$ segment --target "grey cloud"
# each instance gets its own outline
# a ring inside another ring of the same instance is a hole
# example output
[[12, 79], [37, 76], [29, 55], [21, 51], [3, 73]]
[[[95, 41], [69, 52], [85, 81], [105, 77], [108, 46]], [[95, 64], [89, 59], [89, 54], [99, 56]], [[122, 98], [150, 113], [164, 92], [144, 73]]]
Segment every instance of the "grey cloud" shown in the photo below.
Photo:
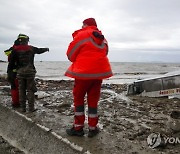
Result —
[[[37, 60], [67, 60], [65, 53], [69, 43], [72, 39], [71, 35], [73, 31], [81, 27], [83, 20], [88, 17], [95, 17], [97, 21], [98, 26], [102, 31], [108, 40], [111, 49], [109, 55], [111, 61], [120, 61], [122, 60], [133, 61], [137, 54], [138, 56], [137, 60], [149, 59], [150, 61], [154, 59], [158, 61], [158, 59], [163, 60], [172, 61], [173, 59], [178, 60], [180, 45], [178, 41], [180, 38], [180, 22], [179, 18], [180, 10], [180, 0], [110, 0], [112, 1], [96, 0], [89, 1], [79, 0], [74, 1], [70, 0], [52, 0], [54, 1], [46, 0], [41, 1], [33, 0], [28, 1], [18, 0], [7, 0], [1, 2], [0, 9], [1, 18], [0, 23], [0, 50], [2, 51], [11, 46], [19, 33], [24, 33], [30, 36], [30, 44], [41, 47], [45, 46], [50, 47], [52, 52], [42, 56], [41, 58], [37, 57]], [[2, 52], [0, 52], [0, 59], [6, 59]]]

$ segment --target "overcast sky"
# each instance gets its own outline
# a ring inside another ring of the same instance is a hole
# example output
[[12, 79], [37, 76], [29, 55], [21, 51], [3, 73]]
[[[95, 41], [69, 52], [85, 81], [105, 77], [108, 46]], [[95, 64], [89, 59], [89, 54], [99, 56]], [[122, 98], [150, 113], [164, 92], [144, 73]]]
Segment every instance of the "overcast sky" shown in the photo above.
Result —
[[28, 44], [38, 47], [49, 47], [51, 52], [36, 56], [36, 60], [51, 61], [67, 61], [66, 52], [68, 45], [72, 39], [72, 33], [76, 30], [81, 28], [83, 20], [90, 17], [94, 17], [97, 21], [98, 27], [103, 33], [109, 42], [109, 57], [110, 61], [129, 62], [129, 61], [144, 62], [180, 62], [180, 0], [93, 0], [89, 1], [81, 0], [0, 0], [0, 59], [5, 61], [7, 57], [5, 56], [3, 51], [11, 46], [19, 33], [24, 33], [30, 36], [30, 43]]

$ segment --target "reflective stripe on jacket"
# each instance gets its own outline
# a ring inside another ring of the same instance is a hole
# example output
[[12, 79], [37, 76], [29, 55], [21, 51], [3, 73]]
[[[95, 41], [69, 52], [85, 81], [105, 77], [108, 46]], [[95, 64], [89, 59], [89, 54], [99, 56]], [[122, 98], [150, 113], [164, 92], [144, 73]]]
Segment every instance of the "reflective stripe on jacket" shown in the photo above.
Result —
[[101, 32], [94, 26], [89, 26], [87, 27], [74, 32], [73, 35], [73, 40], [69, 45], [67, 52], [67, 56], [68, 58], [72, 63], [72, 64], [68, 69], [65, 74], [66, 76], [79, 79], [102, 79], [107, 78], [112, 76], [112, 72], [109, 61], [107, 57], [108, 47], [107, 42]]

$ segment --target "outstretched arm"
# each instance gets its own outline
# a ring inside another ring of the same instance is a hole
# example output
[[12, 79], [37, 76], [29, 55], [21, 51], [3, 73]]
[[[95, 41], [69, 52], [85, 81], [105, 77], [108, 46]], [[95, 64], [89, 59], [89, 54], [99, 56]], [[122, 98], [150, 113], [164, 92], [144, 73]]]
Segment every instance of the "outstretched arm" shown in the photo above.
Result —
[[41, 54], [45, 52], [49, 51], [49, 48], [41, 48], [33, 47], [33, 52], [34, 50], [35, 54]]

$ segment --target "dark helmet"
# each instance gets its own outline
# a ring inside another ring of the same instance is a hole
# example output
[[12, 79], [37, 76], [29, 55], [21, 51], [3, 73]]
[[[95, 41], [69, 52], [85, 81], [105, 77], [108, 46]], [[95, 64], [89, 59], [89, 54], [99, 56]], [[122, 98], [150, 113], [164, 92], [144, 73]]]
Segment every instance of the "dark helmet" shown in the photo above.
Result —
[[29, 42], [29, 36], [28, 36], [24, 34], [19, 34], [17, 40], [19, 40], [19, 42]]

